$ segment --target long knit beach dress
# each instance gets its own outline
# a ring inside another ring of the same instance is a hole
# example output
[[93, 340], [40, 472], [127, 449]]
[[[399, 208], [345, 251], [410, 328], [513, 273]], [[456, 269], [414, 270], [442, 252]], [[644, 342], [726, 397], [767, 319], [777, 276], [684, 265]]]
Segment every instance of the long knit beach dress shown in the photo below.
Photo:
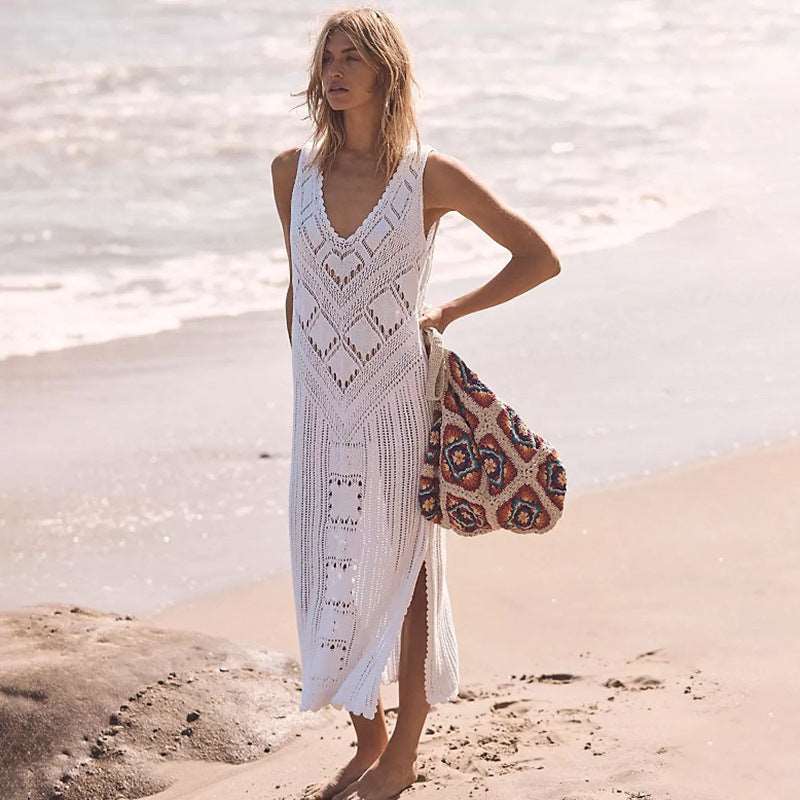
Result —
[[426, 566], [428, 636], [425, 663], [425, 696], [431, 705], [455, 698], [459, 687], [458, 652], [447, 584], [444, 530], [422, 517], [417, 498], [417, 485], [433, 411], [425, 397], [427, 359], [418, 322], [429, 275], [438, 220], [424, 235], [422, 177], [430, 146], [410, 143], [378, 202], [353, 234], [345, 238], [336, 233], [324, 208], [322, 172], [310, 164], [311, 142], [301, 148], [291, 203], [293, 423], [288, 513], [295, 606], [301, 656], [302, 691], [299, 710], [317, 710], [328, 704], [374, 719], [381, 684], [398, 680], [401, 629], [423, 562]]

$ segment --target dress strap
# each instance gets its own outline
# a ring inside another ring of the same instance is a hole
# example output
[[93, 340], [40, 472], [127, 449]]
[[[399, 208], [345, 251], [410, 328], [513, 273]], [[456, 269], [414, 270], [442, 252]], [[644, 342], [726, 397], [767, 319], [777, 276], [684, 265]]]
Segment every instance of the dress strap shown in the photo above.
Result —
[[295, 177], [292, 190], [292, 226], [296, 225], [300, 214], [300, 210], [299, 205], [301, 201], [301, 192], [300, 188], [305, 178], [306, 165], [309, 149], [309, 143], [307, 142], [301, 146], [297, 163]]
[[297, 167], [299, 173], [301, 169], [304, 169], [306, 164], [307, 163], [311, 148], [311, 141], [307, 141], [301, 146]]
[[416, 161], [418, 173], [418, 178], [421, 184], [425, 166], [428, 156], [436, 148], [426, 143], [421, 143], [418, 160]]

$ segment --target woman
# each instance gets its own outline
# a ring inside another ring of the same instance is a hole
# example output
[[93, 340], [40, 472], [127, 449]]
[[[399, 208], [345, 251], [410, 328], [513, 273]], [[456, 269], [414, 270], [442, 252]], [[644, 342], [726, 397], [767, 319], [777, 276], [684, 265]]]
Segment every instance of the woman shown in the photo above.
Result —
[[[456, 319], [513, 298], [559, 273], [559, 262], [528, 222], [508, 208], [456, 160], [419, 143], [411, 97], [412, 77], [408, 50], [398, 27], [384, 11], [362, 8], [335, 13], [323, 25], [313, 55], [306, 98], [314, 127], [314, 142], [282, 152], [271, 162], [275, 200], [283, 226], [290, 267], [286, 309], [294, 378], [293, 436], [288, 519], [303, 682], [300, 710], [316, 710], [328, 704], [350, 712], [358, 744], [353, 757], [329, 779], [306, 787], [306, 798], [383, 800], [397, 795], [416, 780], [415, 761], [421, 732], [431, 706], [455, 698], [458, 690], [458, 654], [446, 578], [444, 532], [420, 515], [416, 486], [432, 414], [424, 393], [427, 359], [421, 329], [433, 326], [441, 332]], [[422, 313], [436, 230], [442, 216], [451, 210], [464, 215], [513, 254], [506, 267], [483, 287]], [[389, 739], [379, 685], [399, 680], [399, 705], [396, 725]]]

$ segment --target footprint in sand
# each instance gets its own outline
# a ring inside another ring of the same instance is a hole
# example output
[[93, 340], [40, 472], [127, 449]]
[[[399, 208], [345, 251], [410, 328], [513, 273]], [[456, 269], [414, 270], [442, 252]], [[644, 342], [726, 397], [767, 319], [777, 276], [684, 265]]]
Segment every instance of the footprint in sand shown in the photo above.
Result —
[[458, 692], [457, 696], [458, 697], [451, 702], [457, 703], [464, 700], [471, 702], [480, 699], [484, 699], [492, 695], [491, 691], [479, 688], [464, 688]]
[[607, 688], [614, 688], [632, 691], [641, 691], [651, 689], [663, 688], [663, 681], [648, 675], [642, 675], [628, 680], [625, 682], [617, 678], [608, 678], [602, 685]]
[[659, 648], [657, 649], [648, 651], [638, 654], [631, 659], [626, 663], [632, 663], [638, 660], [647, 658], [659, 663], [669, 663], [667, 658], [654, 658], [652, 657], [663, 653], [663, 648]]
[[[569, 673], [555, 673], [535, 675], [525, 673], [520, 675], [518, 679], [529, 683], [534, 682], [556, 684], [561, 684], [572, 683], [580, 679], [579, 676]], [[510, 675], [511, 679], [517, 680], [517, 675]]]

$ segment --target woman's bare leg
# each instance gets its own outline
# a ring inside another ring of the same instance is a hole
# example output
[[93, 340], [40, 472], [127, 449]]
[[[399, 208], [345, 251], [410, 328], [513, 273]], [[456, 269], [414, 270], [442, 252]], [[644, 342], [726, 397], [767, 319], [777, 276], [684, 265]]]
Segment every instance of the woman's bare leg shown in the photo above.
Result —
[[364, 772], [363, 776], [337, 795], [334, 800], [386, 800], [393, 797], [415, 781], [417, 776], [415, 765], [419, 740], [430, 708], [425, 691], [425, 663], [427, 643], [427, 613], [426, 564], [423, 563], [409, 608], [403, 623], [399, 669], [399, 708], [397, 721], [391, 737], [376, 763]]
[[399, 674], [399, 709], [397, 721], [390, 740], [384, 752], [385, 759], [390, 756], [413, 763], [417, 756], [418, 743], [428, 714], [431, 707], [426, 698], [425, 685], [425, 661], [427, 650], [427, 614], [426, 563], [423, 562], [410, 606], [403, 624]]
[[388, 736], [382, 699], [379, 694], [377, 710], [374, 719], [369, 719], [360, 715], [349, 714], [355, 730], [357, 743], [356, 752], [350, 761], [333, 775], [328, 782], [311, 784], [306, 787], [302, 796], [304, 800], [328, 800], [356, 781], [379, 757], [387, 745]]

